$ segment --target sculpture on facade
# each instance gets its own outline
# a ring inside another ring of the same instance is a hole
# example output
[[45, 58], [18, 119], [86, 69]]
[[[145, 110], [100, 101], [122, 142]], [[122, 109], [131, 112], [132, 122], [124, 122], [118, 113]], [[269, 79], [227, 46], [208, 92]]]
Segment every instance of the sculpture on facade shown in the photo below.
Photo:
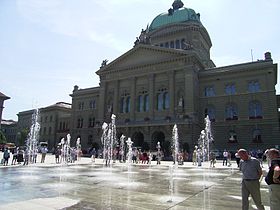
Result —
[[101, 68], [107, 65], [108, 60], [106, 59], [102, 61], [101, 65], [100, 69]]

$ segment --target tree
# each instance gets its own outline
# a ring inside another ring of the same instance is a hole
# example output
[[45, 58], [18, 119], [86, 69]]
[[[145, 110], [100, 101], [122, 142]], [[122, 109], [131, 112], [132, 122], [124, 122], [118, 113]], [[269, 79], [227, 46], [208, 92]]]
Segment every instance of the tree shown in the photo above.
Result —
[[24, 146], [25, 144], [25, 142], [28, 136], [29, 130], [30, 129], [25, 128], [20, 131], [19, 142], [18, 141], [19, 145], [20, 146]]
[[4, 144], [7, 143], [7, 142], [6, 138], [4, 134], [0, 129], [0, 144]]

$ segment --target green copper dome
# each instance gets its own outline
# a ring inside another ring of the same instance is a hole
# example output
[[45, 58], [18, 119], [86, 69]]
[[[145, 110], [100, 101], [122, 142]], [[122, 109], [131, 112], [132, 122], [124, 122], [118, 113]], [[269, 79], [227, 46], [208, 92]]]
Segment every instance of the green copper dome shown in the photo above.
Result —
[[154, 19], [149, 27], [149, 31], [156, 29], [169, 24], [180, 23], [188, 21], [196, 21], [200, 22], [200, 15], [195, 13], [196, 12], [192, 9], [183, 7], [183, 3], [179, 0], [175, 0], [172, 6], [173, 6], [173, 10], [171, 7], [166, 13], [163, 13], [154, 18]]

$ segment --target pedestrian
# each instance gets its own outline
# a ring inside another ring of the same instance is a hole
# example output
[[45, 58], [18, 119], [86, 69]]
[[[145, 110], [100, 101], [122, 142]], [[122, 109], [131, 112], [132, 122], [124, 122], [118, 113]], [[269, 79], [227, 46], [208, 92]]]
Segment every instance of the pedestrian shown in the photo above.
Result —
[[235, 156], [238, 169], [239, 168], [240, 158], [240, 156], [238, 154], [238, 149], [237, 152], [236, 151]]
[[232, 152], [228, 151], [227, 161], [228, 163], [228, 167], [231, 167], [232, 163], [231, 165], [231, 153]]
[[228, 151], [227, 153], [226, 149], [224, 149], [223, 156], [223, 167], [224, 165], [227, 166], [228, 155]]
[[45, 146], [43, 148], [42, 146], [41, 152], [42, 154], [41, 159], [41, 163], [44, 163], [45, 161], [46, 155], [48, 151], [47, 147]]
[[92, 148], [91, 153], [91, 160], [94, 164], [95, 160], [96, 154], [96, 149], [94, 148]]
[[209, 156], [210, 160], [210, 167], [213, 167], [214, 169], [216, 161], [216, 156], [214, 152], [210, 152], [210, 158]]
[[8, 148], [5, 148], [3, 156], [4, 161], [3, 164], [5, 166], [9, 165], [8, 164], [8, 163], [10, 156], [10, 150], [9, 152]]
[[13, 150], [13, 154], [12, 165], [14, 165], [18, 162], [17, 161], [19, 150], [19, 148], [17, 147]]
[[197, 152], [198, 146], [195, 146], [195, 149], [194, 149], [192, 157], [193, 165], [197, 165], [197, 156], [198, 156]]
[[23, 165], [28, 165], [29, 161], [29, 153], [28, 149], [25, 149], [24, 154], [24, 161]]
[[60, 163], [60, 159], [61, 151], [59, 146], [57, 146], [55, 152], [55, 159], [56, 163]]
[[264, 210], [264, 207], [261, 200], [260, 186], [260, 182], [259, 180], [262, 175], [262, 170], [260, 164], [260, 163], [256, 158], [249, 156], [247, 150], [243, 149], [239, 149], [238, 151], [238, 155], [239, 155], [241, 159], [240, 164], [240, 170], [243, 174], [241, 186], [242, 196], [242, 210], [248, 210], [249, 208], [249, 196], [251, 195], [253, 199], [255, 204], [259, 210]]
[[279, 150], [273, 148], [269, 150], [267, 154], [268, 157], [271, 161], [271, 165], [269, 168], [269, 170], [265, 180], [268, 185], [269, 189], [270, 201], [270, 209], [273, 210], [278, 210], [280, 207], [280, 154]]
[[161, 164], [162, 154], [161, 150], [158, 150], [157, 153], [157, 165], [160, 165]]

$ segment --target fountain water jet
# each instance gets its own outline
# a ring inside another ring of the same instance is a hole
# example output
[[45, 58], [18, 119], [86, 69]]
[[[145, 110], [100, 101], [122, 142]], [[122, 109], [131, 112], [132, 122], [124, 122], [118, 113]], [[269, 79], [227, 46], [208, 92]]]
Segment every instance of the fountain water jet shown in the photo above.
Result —
[[178, 129], [176, 123], [173, 128], [172, 135], [172, 147], [173, 161], [176, 166], [178, 163], [178, 158], [177, 160], [179, 151], [178, 135]]
[[200, 138], [199, 136], [198, 143], [198, 147], [200, 151], [202, 154], [203, 161], [209, 161], [210, 147], [210, 142], [211, 144], [214, 140], [212, 135], [211, 126], [211, 122], [208, 115], [207, 115], [205, 119], [205, 129], [201, 131]]
[[28, 156], [28, 161], [29, 163], [33, 163], [33, 157], [34, 159], [37, 155], [38, 147], [37, 149], [38, 144], [40, 127], [40, 124], [38, 123], [39, 119], [39, 110], [37, 109], [35, 109], [32, 115], [32, 122], [28, 136], [27, 140], [26, 141], [26, 150], [25, 152]]
[[132, 148], [133, 140], [132, 142], [130, 136], [127, 141], [126, 141], [128, 149], [128, 164], [131, 165], [132, 161]]
[[64, 138], [62, 138], [60, 143], [61, 145], [61, 163], [63, 163], [68, 164], [66, 163], [70, 162], [70, 145], [71, 135], [69, 134], [67, 134], [67, 138], [66, 142]]
[[104, 122], [102, 126], [103, 133], [101, 139], [103, 146], [103, 158], [105, 161], [105, 165], [107, 166], [111, 164], [113, 162], [111, 162], [113, 155], [113, 150], [116, 144], [116, 128], [115, 121], [116, 117], [113, 113], [112, 115], [111, 118], [111, 122], [108, 126], [108, 124]]
[[124, 141], [126, 137], [126, 135], [125, 137], [122, 133], [122, 136], [120, 138], [120, 152], [119, 150], [120, 158], [120, 162], [124, 162], [125, 161], [124, 154], [125, 152], [124, 151], [125, 147], [124, 149], [125, 144]]

